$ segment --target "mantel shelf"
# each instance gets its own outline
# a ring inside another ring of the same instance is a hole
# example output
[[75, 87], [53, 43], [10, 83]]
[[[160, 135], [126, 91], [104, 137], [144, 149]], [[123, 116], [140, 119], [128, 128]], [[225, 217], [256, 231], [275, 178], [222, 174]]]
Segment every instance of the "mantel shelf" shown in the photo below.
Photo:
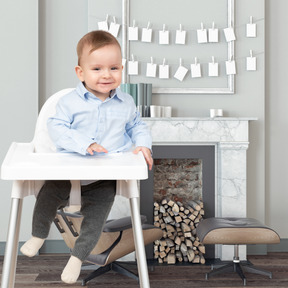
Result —
[[209, 117], [171, 117], [167, 118], [163, 117], [143, 117], [143, 120], [148, 121], [255, 121], [259, 119], [256, 117], [217, 117], [213, 118]]

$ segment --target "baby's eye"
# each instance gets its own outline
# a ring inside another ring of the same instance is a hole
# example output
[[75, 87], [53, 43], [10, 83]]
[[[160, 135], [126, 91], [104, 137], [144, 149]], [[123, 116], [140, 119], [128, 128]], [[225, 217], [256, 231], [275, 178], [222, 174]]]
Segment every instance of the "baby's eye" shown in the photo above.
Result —
[[92, 70], [99, 71], [101, 69], [97, 67], [96, 67]]
[[118, 67], [112, 67], [111, 70], [118, 70], [120, 68]]

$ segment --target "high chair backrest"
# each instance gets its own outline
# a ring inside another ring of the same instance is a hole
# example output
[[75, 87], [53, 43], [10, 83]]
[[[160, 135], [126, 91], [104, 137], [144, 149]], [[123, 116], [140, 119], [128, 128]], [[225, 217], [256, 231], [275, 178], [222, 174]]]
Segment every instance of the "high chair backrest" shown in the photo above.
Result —
[[[53, 153], [56, 151], [56, 147], [50, 138], [47, 127], [47, 122], [48, 118], [54, 115], [56, 111], [56, 106], [60, 98], [67, 94], [76, 88], [68, 88], [59, 91], [48, 98], [44, 104], [40, 112], [37, 120], [36, 125], [34, 136], [32, 142], [34, 146], [34, 153]], [[69, 205], [80, 205], [81, 201], [80, 190], [80, 181], [73, 180], [75, 181], [71, 181], [72, 186], [71, 190], [70, 195]], [[33, 194], [37, 195], [41, 186], [42, 187], [44, 181], [36, 181], [36, 186], [39, 187]]]
[[51, 140], [49, 136], [47, 126], [47, 122], [48, 118], [54, 115], [56, 111], [56, 109], [55, 108], [60, 98], [67, 94], [76, 88], [68, 88], [60, 91], [50, 96], [44, 104], [39, 114], [36, 125], [33, 141], [35, 152], [40, 153], [48, 153], [55, 152], [56, 150], [55, 146]]

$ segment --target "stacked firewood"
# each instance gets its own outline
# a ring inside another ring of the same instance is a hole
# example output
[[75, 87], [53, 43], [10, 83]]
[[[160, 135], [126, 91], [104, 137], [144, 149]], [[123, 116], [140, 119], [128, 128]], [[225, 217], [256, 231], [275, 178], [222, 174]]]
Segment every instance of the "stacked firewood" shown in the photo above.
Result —
[[187, 201], [185, 204], [178, 201], [174, 201], [170, 199], [163, 199], [160, 203], [156, 202], [154, 204], [154, 225], [161, 228], [163, 232], [163, 236], [161, 239], [154, 242], [154, 258], [158, 260], [159, 263], [175, 264], [177, 262], [206, 263], [203, 254], [205, 254], [205, 249], [204, 245], [200, 243], [199, 239], [196, 234], [196, 228], [198, 224], [202, 219], [204, 214], [203, 202], [199, 200], [195, 201]]

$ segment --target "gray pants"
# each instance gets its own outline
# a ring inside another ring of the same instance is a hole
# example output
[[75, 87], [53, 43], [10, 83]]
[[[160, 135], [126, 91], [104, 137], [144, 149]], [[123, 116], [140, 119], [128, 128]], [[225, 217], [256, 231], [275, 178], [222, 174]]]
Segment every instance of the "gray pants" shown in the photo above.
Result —
[[[116, 180], [101, 180], [85, 186], [81, 186], [81, 211], [83, 218], [79, 236], [72, 251], [72, 255], [84, 261], [96, 245], [98, 241], [114, 201], [114, 199], [116, 192]], [[70, 181], [64, 180], [50, 180], [45, 182], [37, 197], [33, 215], [32, 230], [32, 236], [44, 239], [48, 237], [49, 231], [58, 209], [66, 206], [68, 202], [70, 193], [71, 185]]]

